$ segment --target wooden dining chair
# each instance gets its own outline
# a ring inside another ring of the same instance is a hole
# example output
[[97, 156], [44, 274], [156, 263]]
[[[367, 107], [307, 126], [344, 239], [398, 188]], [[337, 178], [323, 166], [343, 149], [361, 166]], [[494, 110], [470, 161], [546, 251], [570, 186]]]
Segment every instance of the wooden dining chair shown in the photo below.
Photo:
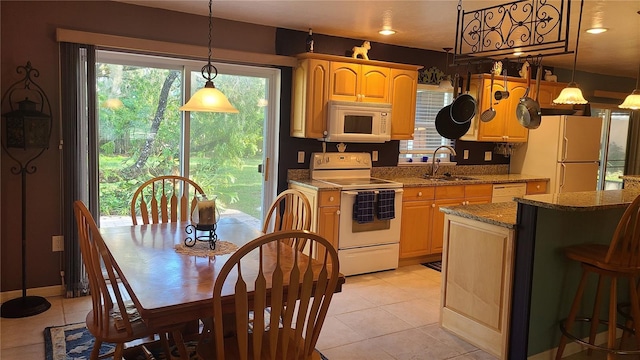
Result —
[[[639, 354], [640, 350], [630, 351], [617, 348], [616, 335], [616, 327], [622, 327], [625, 332], [630, 328], [635, 336], [636, 340], [640, 347], [640, 305], [638, 290], [638, 284], [640, 280], [640, 196], [638, 196], [625, 211], [618, 224], [609, 245], [593, 244], [583, 244], [571, 246], [563, 249], [567, 258], [579, 262], [582, 268], [582, 276], [567, 319], [560, 322], [560, 329], [562, 334], [556, 355], [556, 359], [561, 359], [568, 340], [573, 340], [591, 349], [602, 350], [608, 353], [608, 359], [613, 357], [617, 354]], [[618, 292], [617, 285], [619, 280], [628, 282], [630, 299], [630, 310], [632, 319], [627, 326], [623, 327], [617, 323]], [[591, 317], [576, 318], [582, 301], [589, 273], [598, 275], [598, 282], [593, 311]], [[604, 278], [610, 278], [608, 320], [601, 321], [599, 317], [604, 287]], [[590, 321], [589, 340], [585, 341], [579, 336], [573, 335], [572, 330], [576, 321]], [[600, 323], [608, 324], [608, 336], [606, 345], [596, 345], [595, 340], [597, 329]]]
[[[134, 340], [153, 339], [157, 333], [166, 354], [170, 351], [166, 333], [171, 333], [182, 359], [188, 359], [188, 355], [181, 332], [183, 324], [157, 329], [148, 327], [142, 320], [131, 300], [131, 290], [119, 270], [114, 264], [98, 229], [94, 219], [82, 201], [74, 201], [74, 209], [78, 230], [82, 259], [89, 279], [90, 291], [92, 299], [92, 310], [87, 314], [86, 321], [87, 328], [96, 339], [91, 354], [92, 360], [109, 356], [113, 356], [114, 360], [122, 359], [125, 344]], [[103, 341], [116, 344], [113, 354], [98, 354]]]
[[138, 226], [139, 216], [143, 224], [175, 222], [185, 220], [190, 220], [197, 201], [196, 196], [204, 194], [201, 187], [196, 183], [188, 178], [175, 175], [166, 175], [153, 178], [143, 183], [135, 192], [132, 198], [130, 206], [130, 212], [133, 224]]
[[[277, 231], [296, 230], [311, 230], [311, 208], [308, 198], [301, 192], [294, 189], [289, 189], [280, 193], [271, 205], [265, 217], [262, 230], [264, 234]], [[305, 244], [298, 244], [303, 247]]]
[[[321, 359], [315, 347], [333, 295], [336, 290], [339, 278], [339, 262], [337, 252], [329, 241], [318, 235], [307, 231], [295, 230], [269, 233], [246, 244], [236, 251], [222, 267], [216, 279], [213, 292], [213, 329], [211, 338], [206, 338], [198, 345], [198, 354], [204, 359]], [[286, 243], [288, 239], [311, 244], [307, 256]], [[234, 291], [233, 298], [222, 297], [223, 289]], [[222, 320], [227, 313], [231, 319]], [[223, 314], [223, 302], [227, 311]]]

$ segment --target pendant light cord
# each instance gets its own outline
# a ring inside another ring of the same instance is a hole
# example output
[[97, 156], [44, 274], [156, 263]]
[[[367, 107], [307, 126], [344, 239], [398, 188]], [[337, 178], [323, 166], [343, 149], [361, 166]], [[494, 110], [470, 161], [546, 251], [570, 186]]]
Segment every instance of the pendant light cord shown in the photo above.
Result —
[[580, 9], [578, 26], [578, 30], [576, 38], [576, 46], [574, 52], [575, 50], [573, 69], [572, 74], [571, 83], [574, 83], [575, 74], [577, 62], [578, 52], [579, 40], [581, 28], [581, 22], [583, 10], [584, 2], [584, 0], [581, 0], [581, 5]]
[[209, 23], [208, 44], [208, 63], [211, 64], [212, 52], [212, 0], [209, 0]]

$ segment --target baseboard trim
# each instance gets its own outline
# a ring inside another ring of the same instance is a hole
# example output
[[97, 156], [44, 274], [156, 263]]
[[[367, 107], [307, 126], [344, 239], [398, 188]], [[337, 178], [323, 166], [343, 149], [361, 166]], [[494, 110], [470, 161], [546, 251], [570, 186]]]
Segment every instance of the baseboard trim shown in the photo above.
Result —
[[[563, 358], [583, 351], [587, 350], [588, 348], [576, 342], [569, 342], [565, 347], [563, 354]], [[528, 360], [554, 360], [557, 351], [557, 347], [548, 350], [528, 357]], [[608, 331], [604, 331], [596, 335], [595, 344], [605, 344], [607, 341]], [[617, 328], [616, 334], [616, 338], [619, 339], [622, 337], [622, 330]], [[588, 341], [588, 337], [581, 339], [584, 341]]]
[[[27, 289], [27, 295], [32, 296], [52, 297], [55, 296], [64, 296], [65, 293], [63, 285], [55, 285], [51, 286]], [[22, 290], [13, 290], [13, 291], [0, 292], [0, 302], [5, 303], [3, 302], [22, 297]]]

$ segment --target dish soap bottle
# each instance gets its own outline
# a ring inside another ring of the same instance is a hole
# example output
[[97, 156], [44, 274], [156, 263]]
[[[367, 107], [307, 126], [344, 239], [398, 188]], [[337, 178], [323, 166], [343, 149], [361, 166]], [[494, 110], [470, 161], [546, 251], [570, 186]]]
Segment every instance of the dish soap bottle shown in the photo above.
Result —
[[314, 52], [314, 42], [312, 30], [313, 29], [309, 28], [308, 37], [307, 35], [306, 42], [306, 52]]

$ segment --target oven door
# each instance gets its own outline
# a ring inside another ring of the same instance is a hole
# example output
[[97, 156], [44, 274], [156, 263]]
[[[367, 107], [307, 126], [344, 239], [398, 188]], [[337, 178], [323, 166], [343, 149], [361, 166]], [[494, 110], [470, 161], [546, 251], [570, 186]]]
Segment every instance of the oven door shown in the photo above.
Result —
[[[385, 244], [399, 243], [400, 234], [402, 203], [402, 196], [403, 190], [401, 189], [393, 189], [395, 192], [394, 207], [395, 217], [389, 220], [381, 220], [374, 216], [374, 221], [368, 223], [360, 224], [353, 219], [353, 209], [358, 191], [352, 191], [346, 190], [341, 192], [341, 197], [339, 235], [339, 240], [338, 249], [345, 249]], [[376, 193], [376, 201], [378, 191], [374, 190]]]

